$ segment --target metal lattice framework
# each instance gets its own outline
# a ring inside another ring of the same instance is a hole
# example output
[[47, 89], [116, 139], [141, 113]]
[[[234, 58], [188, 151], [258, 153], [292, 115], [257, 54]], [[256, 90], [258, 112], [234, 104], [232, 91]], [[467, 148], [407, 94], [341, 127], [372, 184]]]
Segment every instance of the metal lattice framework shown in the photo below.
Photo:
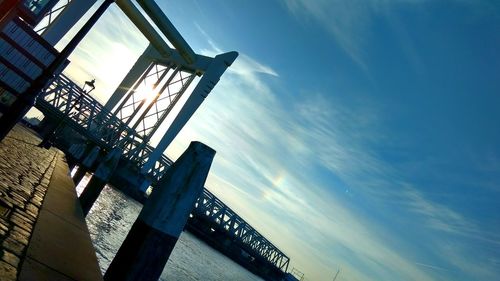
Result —
[[196, 76], [194, 72], [186, 69], [180, 65], [173, 63], [166, 65], [153, 62], [124, 98], [114, 111], [114, 113], [122, 122], [136, 131], [143, 141], [143, 145], [140, 145], [129, 151], [130, 156], [137, 160], [148, 156], [147, 150], [144, 150], [144, 144], [148, 142], [158, 129], [189, 86]]
[[[52, 82], [38, 98], [35, 105], [42, 113], [59, 119], [63, 119], [66, 124], [101, 147], [110, 150], [114, 147], [118, 146], [123, 148], [124, 152], [123, 157], [135, 163], [139, 168], [148, 160], [143, 158], [139, 160], [129, 151], [136, 150], [140, 145], [141, 149], [141, 155], [149, 155], [154, 148], [150, 145], [144, 142], [144, 138], [134, 130], [129, 127], [92, 97], [84, 92], [81, 88], [65, 76], [61, 74], [52, 81]], [[164, 155], [149, 173], [154, 182], [160, 178], [167, 167], [173, 162]]]
[[280, 269], [286, 272], [289, 264], [289, 258], [262, 235], [214, 195], [205, 189], [197, 201], [193, 210], [193, 213], [207, 217], [218, 225], [220, 229], [228, 233], [230, 237], [232, 237], [238, 241], [247, 252], [257, 254], [273, 264]]
[[43, 19], [34, 29], [35, 32], [39, 34], [43, 34], [43, 33], [53, 22], [70, 3], [73, 0], [61, 0], [47, 13], [46, 14]]

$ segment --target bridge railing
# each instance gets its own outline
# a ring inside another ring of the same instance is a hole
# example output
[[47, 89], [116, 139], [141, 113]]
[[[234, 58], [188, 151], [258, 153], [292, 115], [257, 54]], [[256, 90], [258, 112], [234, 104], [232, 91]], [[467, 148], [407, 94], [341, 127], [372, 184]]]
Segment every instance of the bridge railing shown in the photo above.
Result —
[[197, 201], [193, 210], [196, 215], [201, 215], [216, 223], [219, 227], [228, 233], [230, 237], [235, 238], [247, 252], [256, 254], [262, 257], [275, 266], [285, 272], [286, 272], [289, 264], [289, 258], [275, 246], [232, 210], [205, 188], [202, 194]]
[[[125, 124], [80, 87], [63, 74], [61, 74], [54, 79], [37, 99], [35, 106], [43, 113], [61, 120], [66, 124], [101, 147], [110, 150], [115, 147], [122, 147], [124, 152], [123, 157], [136, 163], [141, 167], [147, 161], [147, 157], [154, 149], [150, 144], [143, 145], [144, 141], [142, 137], [135, 131]], [[160, 178], [166, 169], [173, 162], [164, 154], [148, 174], [155, 183]], [[139, 152], [136, 151], [140, 148]]]

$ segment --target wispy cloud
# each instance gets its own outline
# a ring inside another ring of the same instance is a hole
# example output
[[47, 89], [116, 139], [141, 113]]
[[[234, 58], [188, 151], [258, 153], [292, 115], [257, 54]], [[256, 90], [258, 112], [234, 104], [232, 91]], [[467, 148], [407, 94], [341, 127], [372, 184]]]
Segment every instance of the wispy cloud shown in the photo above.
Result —
[[[280, 100], [267, 81], [281, 77], [273, 68], [242, 54], [222, 79], [186, 128], [182, 131], [169, 152], [177, 155], [193, 138], [203, 141], [218, 151], [207, 186], [230, 206], [293, 258], [293, 263], [307, 271], [311, 279], [318, 280], [328, 280], [331, 269], [341, 266], [345, 272], [343, 277], [355, 280], [369, 280], [371, 276], [393, 276], [394, 280], [411, 277], [415, 280], [433, 280], [420, 267], [386, 243], [384, 237], [377, 235], [378, 227], [356, 211], [349, 208], [344, 201], [336, 196], [335, 186], [327, 186], [314, 176], [314, 165], [321, 165], [339, 177], [342, 185], [351, 183], [351, 179], [364, 175], [379, 175], [388, 171], [364, 145], [373, 142], [374, 133], [368, 139], [369, 129], [377, 119], [377, 114], [363, 101], [345, 108], [326, 99], [320, 94], [307, 94], [300, 102]], [[213, 55], [221, 51], [214, 43], [212, 50], [205, 50], [204, 54]], [[286, 239], [283, 228], [288, 228]]]
[[[344, 280], [438, 280], [461, 273], [470, 276], [475, 272], [484, 277], [495, 273], [494, 266], [470, 271], [461, 269], [465, 262], [458, 254], [469, 255], [473, 249], [462, 239], [476, 239], [495, 246], [496, 237], [484, 237], [484, 231], [473, 221], [449, 206], [436, 203], [417, 187], [409, 183], [404, 172], [383, 160], [376, 148], [388, 140], [381, 124], [384, 119], [382, 110], [372, 100], [337, 100], [321, 92], [299, 92], [291, 99], [280, 89], [273, 87], [281, 77], [278, 70], [242, 53], [174, 143], [179, 152], [194, 138], [211, 145], [218, 151], [207, 186], [267, 237], [292, 257], [292, 264], [306, 271], [313, 280], [327, 280], [335, 268], [342, 267]], [[395, 228], [409, 226], [423, 233], [422, 242], [425, 246], [414, 245], [415, 241], [393, 230], [391, 224], [399, 224], [401, 219], [410, 220]], [[448, 239], [455, 239], [454, 251], [435, 252], [436, 245], [444, 245]], [[207, 38], [212, 48], [203, 50], [203, 54], [214, 55], [222, 51], [211, 39]], [[319, 166], [332, 178], [325, 182], [324, 175], [317, 175]], [[481, 263], [467, 259], [474, 267], [479, 268]], [[364, 202], [365, 206], [358, 206], [355, 202]], [[485, 255], [484, 260], [489, 260], [492, 256]], [[350, 200], [352, 195], [360, 200]], [[364, 207], [370, 208], [368, 214]]]
[[286, 2], [288, 9], [298, 17], [311, 17], [325, 26], [334, 36], [341, 48], [357, 63], [364, 69], [367, 69], [364, 59], [363, 48], [364, 41], [366, 40], [365, 35], [369, 33], [367, 24], [371, 13], [371, 1], [311, 1], [291, 0]]
[[[383, 160], [375, 148], [387, 139], [380, 124], [384, 114], [372, 100], [336, 100], [322, 92], [296, 92], [293, 99], [282, 89], [274, 87], [281, 77], [277, 69], [245, 54], [240, 55], [198, 111], [169, 148], [168, 153], [176, 158], [192, 140], [199, 140], [218, 150], [208, 181], [208, 188], [279, 247], [292, 257], [292, 263], [305, 271], [311, 280], [329, 280], [338, 267], [342, 267], [342, 276], [337, 280], [437, 280], [463, 268], [472, 268], [471, 272], [483, 277], [494, 276], [498, 261], [486, 254], [477, 261], [469, 257], [474, 249], [459, 239], [465, 234], [469, 238], [498, 241], [495, 236], [484, 237], [479, 225], [451, 207], [434, 202], [416, 186], [409, 184], [398, 170]], [[288, 6], [296, 13], [308, 12], [327, 24], [341, 45], [360, 66], [365, 67], [362, 35], [367, 31], [368, 25], [363, 17], [382, 7], [387, 1], [288, 1]], [[81, 50], [78, 59], [84, 70], [113, 83], [118, 83], [121, 78], [109, 78], [110, 72], [116, 71], [120, 64], [119, 58], [130, 57], [129, 65], [133, 64], [133, 55], [140, 53], [143, 40], [132, 30], [105, 30], [91, 36], [102, 46], [89, 45]], [[400, 236], [389, 224], [398, 224], [401, 217], [396, 212], [404, 213], [412, 221], [407, 223], [425, 233], [425, 246], [415, 245], [413, 241]], [[210, 48], [200, 50], [204, 54], [213, 56], [223, 51], [198, 25], [200, 32], [206, 35]], [[432, 261], [425, 260], [420, 248], [432, 249]], [[122, 50], [126, 53], [119, 56], [102, 50], [103, 45], [112, 51]], [[119, 40], [109, 40], [117, 31]], [[350, 200], [353, 195], [361, 200]], [[446, 243], [451, 237], [455, 243]], [[395, 200], [399, 204], [387, 204]]]
[[410, 36], [405, 29], [400, 20], [391, 13], [394, 8], [411, 5], [411, 8], [418, 8], [418, 6], [429, 1], [423, 0], [397, 0], [393, 1], [377, 0], [334, 1], [322, 0], [318, 1], [296, 0], [287, 0], [286, 4], [289, 11], [301, 20], [313, 18], [312, 19], [316, 21], [332, 34], [338, 45], [348, 54], [350, 58], [362, 68], [365, 72], [369, 72], [369, 66], [367, 61], [373, 39], [373, 23], [376, 18], [383, 18], [388, 22], [399, 39], [398, 43], [403, 51], [405, 52], [410, 63], [420, 72], [423, 67], [417, 51], [414, 47]]
[[407, 187], [407, 188], [401, 191], [404, 198], [405, 196], [410, 210], [422, 216], [426, 221], [425, 226], [438, 230], [454, 234], [458, 234], [469, 233], [471, 230], [476, 229], [476, 226], [470, 222], [460, 214], [446, 206], [435, 203], [427, 199], [416, 189]]
[[[372, 43], [376, 41], [373, 36], [375, 23], [385, 22], [397, 40], [390, 44], [396, 44], [405, 55], [408, 62], [419, 75], [425, 73], [425, 66], [410, 33], [405, 26], [404, 21], [396, 11], [406, 9], [420, 9], [424, 15], [428, 4], [432, 4], [436, 1], [422, 0], [354, 0], [347, 1], [337, 0], [318, 0], [314, 1], [302, 0], [286, 0], [286, 8], [302, 22], [312, 20], [318, 23], [330, 33], [339, 45], [353, 61], [369, 75], [370, 71], [369, 59]], [[470, 13], [470, 18], [480, 18], [486, 15], [500, 16], [497, 3], [492, 1], [453, 0], [449, 3], [465, 6]]]
[[[127, 72], [132, 66], [138, 57], [147, 46], [147, 41], [137, 29], [123, 14], [117, 7], [112, 6], [105, 15], [97, 22], [96, 27], [89, 32], [82, 42], [70, 57], [71, 64], [64, 70], [74, 81], [82, 83], [86, 80], [96, 78], [96, 89], [93, 93], [98, 99], [103, 102], [112, 94]], [[60, 47], [65, 45], [74, 35], [81, 25], [88, 18], [83, 18], [61, 41], [58, 45]]]
[[423, 263], [419, 263], [417, 262], [414, 264], [421, 266], [437, 270], [442, 270], [447, 271], [447, 269], [440, 267], [436, 266]]

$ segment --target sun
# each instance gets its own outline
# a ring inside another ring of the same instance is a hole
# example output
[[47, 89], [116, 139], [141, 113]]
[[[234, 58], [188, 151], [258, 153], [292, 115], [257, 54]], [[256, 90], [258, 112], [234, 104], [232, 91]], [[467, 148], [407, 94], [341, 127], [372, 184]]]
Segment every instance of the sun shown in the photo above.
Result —
[[137, 98], [144, 101], [144, 105], [146, 105], [146, 106], [153, 102], [157, 94], [157, 90], [153, 88], [153, 85], [142, 85], [136, 90], [136, 94]]

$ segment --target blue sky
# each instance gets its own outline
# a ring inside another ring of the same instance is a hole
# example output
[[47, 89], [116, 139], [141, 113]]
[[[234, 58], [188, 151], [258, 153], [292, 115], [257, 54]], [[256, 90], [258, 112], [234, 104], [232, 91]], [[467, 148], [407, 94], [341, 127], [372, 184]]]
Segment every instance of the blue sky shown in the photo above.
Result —
[[[236, 50], [240, 56], [166, 152], [175, 159], [192, 140], [201, 140], [218, 151], [206, 186], [287, 254], [291, 259], [291, 266], [302, 270], [309, 280], [331, 280], [339, 267], [341, 272], [337, 280], [496, 280], [500, 274], [500, 139], [500, 54], [500, 3], [496, 1], [451, 0], [447, 1], [381, 0], [207, 1], [157, 1], [163, 10], [196, 52], [209, 55]], [[98, 98], [105, 101], [148, 43], [117, 8], [113, 6], [71, 58], [73, 64], [67, 71], [80, 82], [96, 76]]]

